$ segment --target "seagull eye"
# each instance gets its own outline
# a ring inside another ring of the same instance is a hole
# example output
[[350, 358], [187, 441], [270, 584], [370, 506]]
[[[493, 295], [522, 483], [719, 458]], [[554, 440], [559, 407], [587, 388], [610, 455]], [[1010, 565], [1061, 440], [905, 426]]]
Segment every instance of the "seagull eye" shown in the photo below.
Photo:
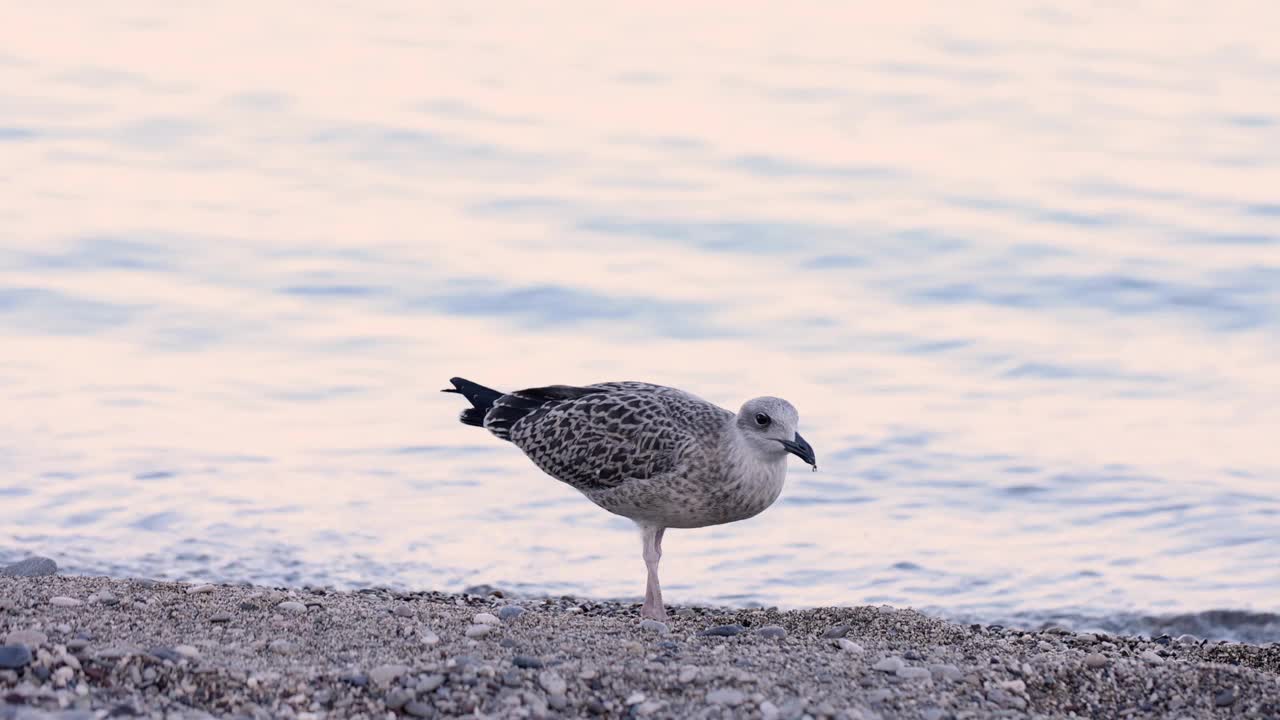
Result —
[[758, 425], [762, 427], [768, 426], [771, 422], [771, 418], [767, 415], [763, 413], [759, 413], [755, 415], [755, 420]]

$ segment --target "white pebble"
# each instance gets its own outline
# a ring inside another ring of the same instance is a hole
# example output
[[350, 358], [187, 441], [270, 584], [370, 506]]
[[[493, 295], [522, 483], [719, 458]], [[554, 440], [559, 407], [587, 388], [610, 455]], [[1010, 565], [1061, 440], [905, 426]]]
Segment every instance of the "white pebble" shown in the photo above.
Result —
[[841, 651], [858, 654], [865, 652], [864, 648], [860, 644], [843, 638], [841, 638], [835, 641]]
[[931, 680], [932, 674], [927, 668], [921, 667], [904, 666], [897, 669], [895, 673], [897, 677], [907, 680]]
[[473, 618], [473, 623], [481, 625], [499, 625], [501, 622], [498, 617], [490, 613], [478, 613]]
[[303, 603], [296, 601], [285, 601], [280, 603], [276, 606], [277, 610], [288, 613], [297, 614], [301, 614], [306, 613], [307, 609]]
[[441, 640], [437, 634], [429, 630], [423, 632], [421, 636], [423, 643], [429, 646], [439, 644]]
[[180, 655], [189, 659], [195, 659], [200, 656], [200, 652], [196, 647], [189, 645], [179, 645], [174, 648], [175, 652]]
[[63, 596], [55, 596], [49, 600], [50, 604], [59, 607], [76, 607], [82, 605], [83, 601], [74, 598]]
[[630, 706], [637, 705], [645, 702], [646, 698], [645, 694], [641, 692], [635, 692], [628, 696], [625, 701], [625, 705]]
[[899, 657], [895, 656], [891, 656], [882, 659], [872, 666], [874, 670], [887, 673], [895, 673], [905, 666], [905, 662]]
[[563, 695], [567, 689], [567, 683], [559, 674], [554, 671], [547, 670], [542, 672], [538, 675], [538, 683], [548, 694], [555, 695]]
[[670, 633], [670, 629], [665, 623], [651, 619], [643, 619], [639, 625], [640, 629], [646, 631], [655, 633], [659, 635], [666, 635]]
[[484, 624], [473, 624], [468, 627], [465, 632], [465, 636], [468, 638], [481, 638], [491, 633], [493, 629], [493, 626]]
[[1141, 653], [1140, 657], [1149, 664], [1157, 665], [1162, 664], [1166, 661], [1159, 654], [1152, 650], [1148, 650]]
[[209, 584], [201, 584], [188, 588], [187, 593], [190, 594], [202, 594], [211, 593], [216, 590], [216, 586]]
[[759, 704], [759, 710], [761, 714], [762, 720], [777, 720], [780, 715], [780, 711], [778, 707], [771, 702], [767, 700]]

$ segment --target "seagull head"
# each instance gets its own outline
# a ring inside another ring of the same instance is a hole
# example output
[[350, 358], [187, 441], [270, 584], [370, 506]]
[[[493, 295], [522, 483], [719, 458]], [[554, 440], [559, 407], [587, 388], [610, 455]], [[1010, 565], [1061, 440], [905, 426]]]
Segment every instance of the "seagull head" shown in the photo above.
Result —
[[758, 397], [745, 402], [736, 417], [736, 425], [749, 446], [766, 459], [781, 459], [788, 453], [795, 455], [816, 470], [816, 458], [813, 448], [796, 430], [798, 423], [798, 412], [788, 401], [774, 397]]

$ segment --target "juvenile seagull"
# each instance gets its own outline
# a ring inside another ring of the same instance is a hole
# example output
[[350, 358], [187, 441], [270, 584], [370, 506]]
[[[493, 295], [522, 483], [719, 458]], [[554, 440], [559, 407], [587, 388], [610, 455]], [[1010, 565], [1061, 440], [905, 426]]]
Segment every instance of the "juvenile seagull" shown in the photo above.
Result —
[[785, 478], [787, 453], [794, 454], [817, 470], [814, 449], [796, 432], [798, 413], [789, 402], [772, 396], [748, 400], [736, 414], [680, 390], [641, 382], [609, 382], [580, 387], [557, 385], [503, 393], [460, 378], [451, 378], [454, 388], [444, 390], [461, 394], [474, 406], [461, 412], [461, 423], [482, 427], [517, 446], [544, 472], [576, 489], [605, 510], [632, 519], [641, 529], [648, 584], [640, 615], [657, 620], [666, 620], [658, 576], [662, 537], [667, 528], [695, 528], [731, 522], [755, 516], [777, 500]]

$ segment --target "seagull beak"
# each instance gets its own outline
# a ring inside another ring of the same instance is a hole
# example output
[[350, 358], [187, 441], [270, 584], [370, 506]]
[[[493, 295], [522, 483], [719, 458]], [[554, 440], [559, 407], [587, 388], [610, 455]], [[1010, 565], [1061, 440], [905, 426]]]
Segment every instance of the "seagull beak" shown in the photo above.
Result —
[[816, 471], [816, 457], [813, 449], [807, 441], [802, 436], [797, 433], [793, 441], [783, 440], [779, 440], [787, 452], [795, 455], [808, 464]]

